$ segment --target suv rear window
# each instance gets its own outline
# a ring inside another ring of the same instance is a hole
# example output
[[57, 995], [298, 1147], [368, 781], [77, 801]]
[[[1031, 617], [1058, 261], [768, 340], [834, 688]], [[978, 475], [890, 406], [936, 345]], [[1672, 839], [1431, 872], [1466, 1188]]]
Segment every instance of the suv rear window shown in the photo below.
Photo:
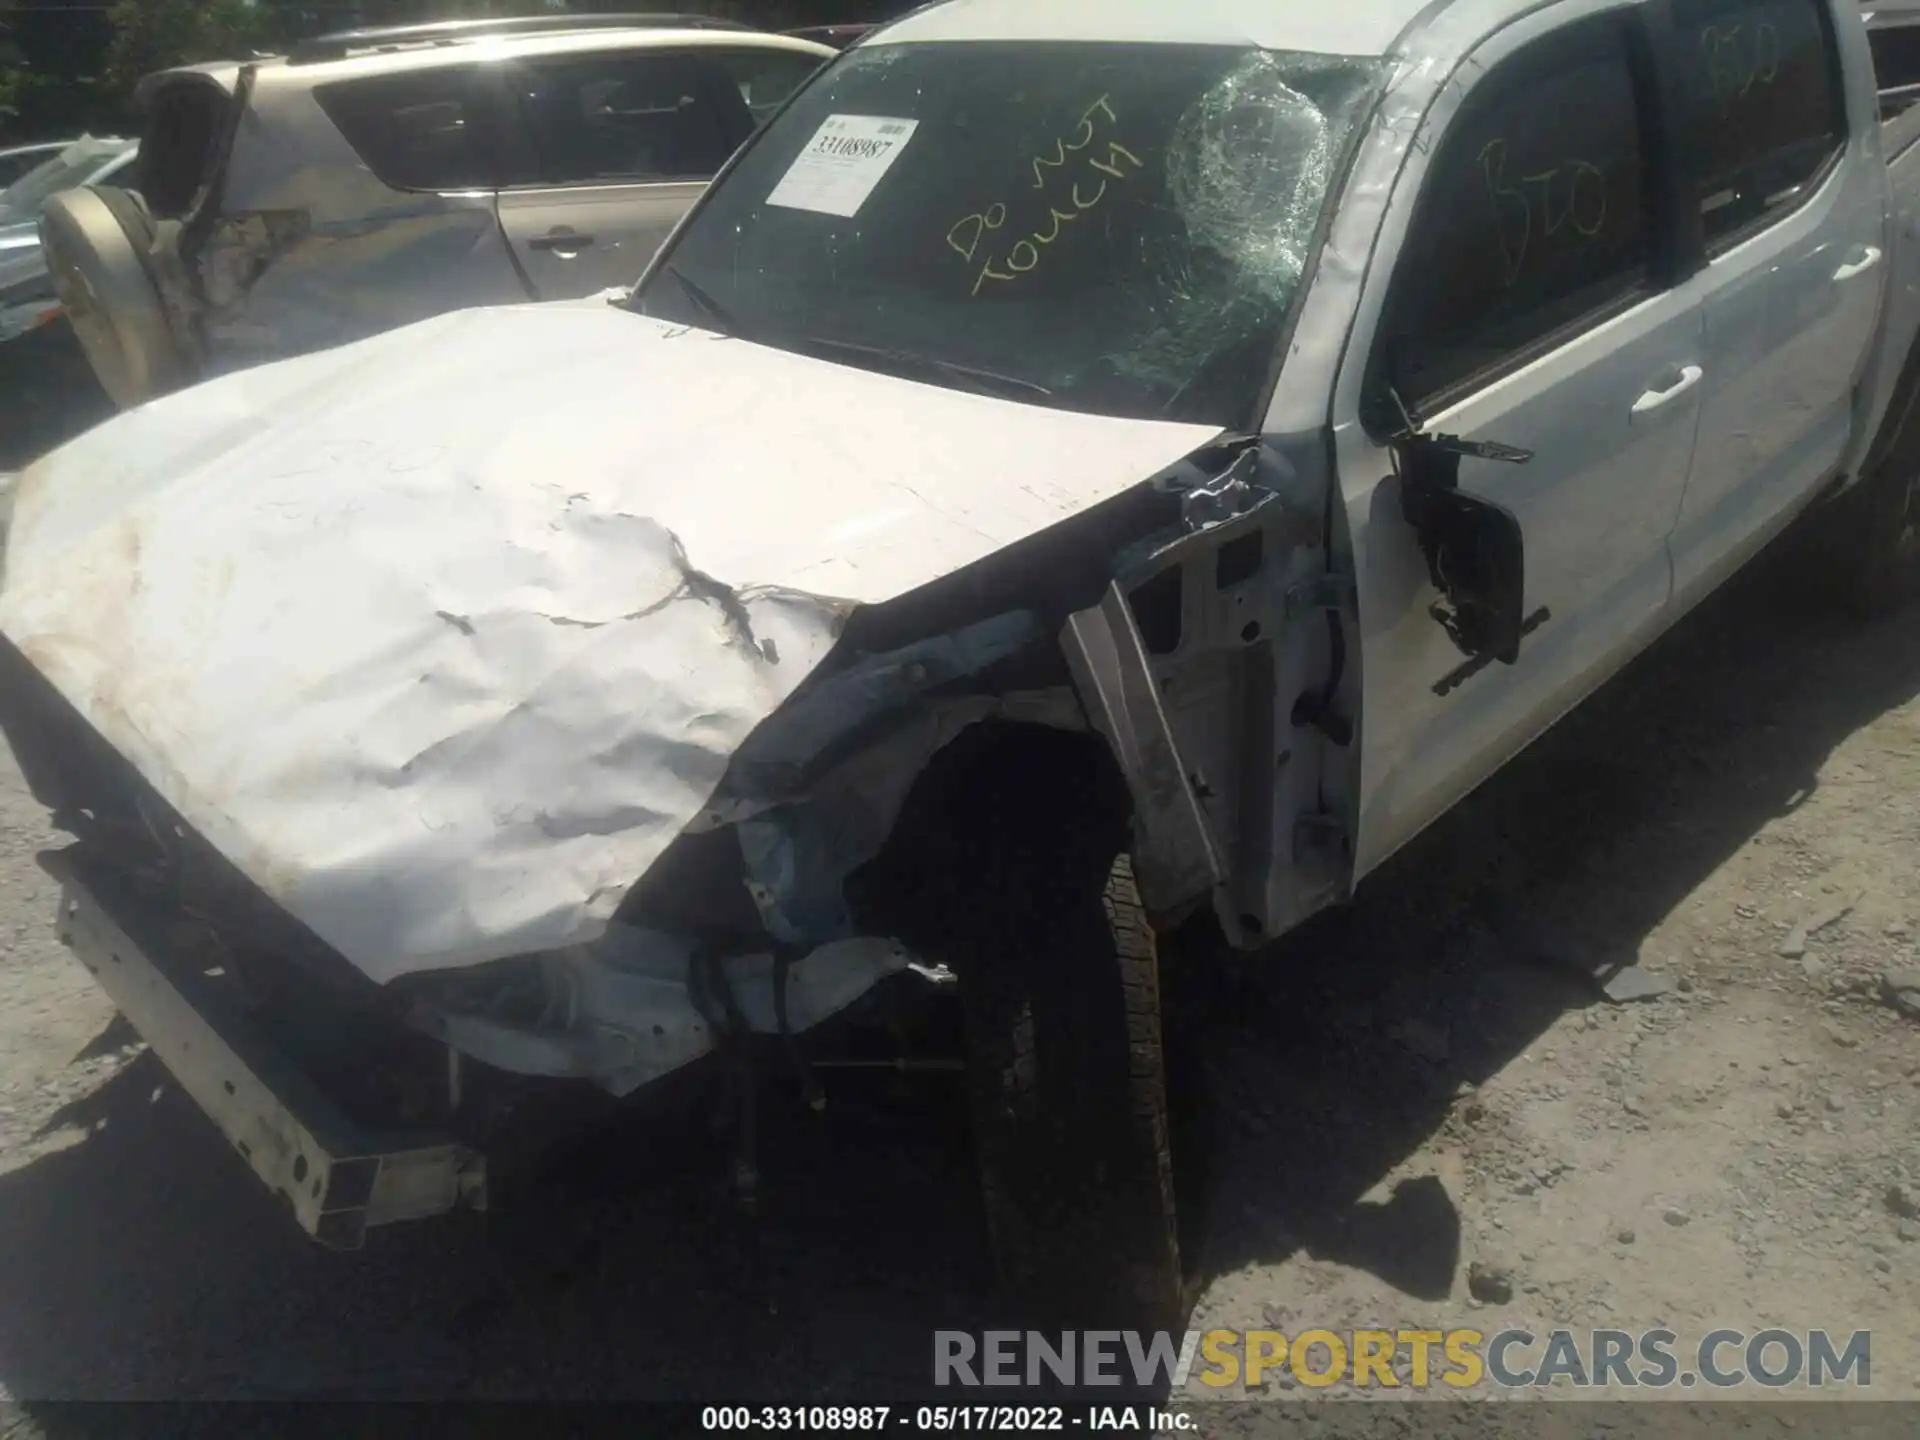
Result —
[[453, 66], [347, 81], [316, 87], [314, 96], [328, 117], [376, 177], [390, 188], [419, 191], [445, 191], [494, 188], [495, 180], [490, 147], [486, 140], [477, 66]]
[[225, 138], [235, 101], [212, 83], [181, 81], [163, 89], [150, 100], [148, 117], [139, 146], [139, 189], [155, 217], [176, 218], [186, 214], [201, 183], [218, 157], [214, 150]]

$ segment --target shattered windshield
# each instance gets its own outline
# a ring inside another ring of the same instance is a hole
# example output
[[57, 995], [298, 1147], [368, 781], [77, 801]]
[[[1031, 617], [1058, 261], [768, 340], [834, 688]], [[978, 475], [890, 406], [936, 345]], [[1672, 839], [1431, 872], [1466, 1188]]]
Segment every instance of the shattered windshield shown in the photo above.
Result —
[[81, 184], [108, 162], [129, 150], [132, 142], [116, 139], [96, 139], [88, 137], [76, 141], [57, 154], [28, 171], [0, 193], [0, 224], [17, 223], [36, 218], [50, 196]]
[[711, 193], [631, 305], [636, 311], [862, 367], [1074, 410], [1225, 425], [1250, 424], [1349, 140], [1385, 69], [1379, 60], [1192, 45], [934, 43], [854, 49], [805, 90]]

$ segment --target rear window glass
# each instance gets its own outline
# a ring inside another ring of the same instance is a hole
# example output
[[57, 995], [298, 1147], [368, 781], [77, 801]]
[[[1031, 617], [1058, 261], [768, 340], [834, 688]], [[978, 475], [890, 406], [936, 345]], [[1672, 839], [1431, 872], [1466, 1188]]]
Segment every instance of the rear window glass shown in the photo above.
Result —
[[1698, 198], [1706, 240], [1717, 249], [1735, 243], [1742, 235], [1791, 211], [1810, 193], [1808, 187], [1845, 143], [1846, 125], [1836, 54], [1825, 7], [1816, 0], [1674, 0], [1673, 18], [1683, 40], [1677, 49], [1684, 92], [1692, 108], [1693, 139], [1699, 156]]
[[314, 93], [325, 113], [380, 182], [400, 190], [439, 191], [492, 188], [495, 182], [482, 116], [477, 69], [462, 65], [318, 86]]
[[184, 83], [162, 91], [153, 99], [140, 145], [139, 187], [154, 215], [172, 218], [185, 215], [202, 181], [218, 158], [215, 152], [225, 133], [234, 101], [216, 86]]

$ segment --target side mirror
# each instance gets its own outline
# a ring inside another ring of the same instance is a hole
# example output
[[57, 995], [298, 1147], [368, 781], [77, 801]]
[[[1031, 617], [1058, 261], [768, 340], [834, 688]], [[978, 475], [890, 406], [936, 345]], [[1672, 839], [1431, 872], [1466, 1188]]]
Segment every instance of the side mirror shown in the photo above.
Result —
[[1435, 588], [1442, 596], [1429, 610], [1465, 656], [1512, 663], [1517, 659], [1524, 620], [1524, 540], [1518, 521], [1503, 506], [1455, 491], [1429, 495], [1415, 507], [1425, 512], [1416, 528]]
[[1404, 518], [1416, 533], [1438, 598], [1429, 612], [1471, 664], [1441, 683], [1441, 693], [1490, 662], [1515, 663], [1523, 637], [1548, 618], [1546, 610], [1526, 616], [1524, 538], [1516, 516], [1502, 506], [1458, 490], [1458, 465], [1462, 455], [1521, 464], [1533, 458], [1530, 452], [1487, 442], [1462, 441], [1458, 437], [1408, 432], [1393, 441]]

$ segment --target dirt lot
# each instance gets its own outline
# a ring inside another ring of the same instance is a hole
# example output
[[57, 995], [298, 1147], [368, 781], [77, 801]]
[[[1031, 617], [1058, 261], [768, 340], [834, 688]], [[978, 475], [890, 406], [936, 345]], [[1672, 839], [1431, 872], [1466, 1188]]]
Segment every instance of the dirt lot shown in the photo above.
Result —
[[[1882, 978], [1920, 967], [1920, 616], [1854, 629], [1810, 612], [1779, 559], [1746, 576], [1366, 887], [1361, 903], [1245, 966], [1236, 1003], [1214, 1029], [1209, 1083], [1220, 1128], [1199, 1326], [1673, 1329], [1692, 1341], [1713, 1327], [1872, 1330], [1873, 1395], [1920, 1399], [1920, 1023], [1891, 1003]], [[51, 888], [32, 860], [51, 837], [9, 762], [0, 783], [0, 1389], [10, 1397], [561, 1396], [799, 1399], [925, 1393], [932, 1328], [983, 1326], [993, 1312], [963, 1131], [939, 1092], [851, 1096], [771, 1156], [769, 1215], [750, 1233], [715, 1204], [718, 1162], [709, 1147], [621, 1133], [494, 1214], [377, 1234], [362, 1255], [329, 1256], [300, 1239], [50, 936]], [[1637, 961], [1666, 991], [1628, 1004], [1603, 1001], [1579, 968]], [[25, 457], [11, 376], [0, 467]]]

